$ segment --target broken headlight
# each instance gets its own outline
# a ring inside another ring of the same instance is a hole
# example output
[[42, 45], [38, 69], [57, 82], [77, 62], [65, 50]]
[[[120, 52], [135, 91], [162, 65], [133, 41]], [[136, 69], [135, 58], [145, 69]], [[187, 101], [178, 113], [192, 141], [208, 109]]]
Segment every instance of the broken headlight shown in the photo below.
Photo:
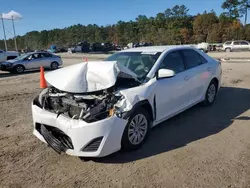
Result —
[[79, 119], [81, 116], [81, 112], [82, 114], [83, 109], [77, 106], [75, 106], [71, 105], [69, 108], [68, 112], [69, 116], [73, 118], [74, 119]]

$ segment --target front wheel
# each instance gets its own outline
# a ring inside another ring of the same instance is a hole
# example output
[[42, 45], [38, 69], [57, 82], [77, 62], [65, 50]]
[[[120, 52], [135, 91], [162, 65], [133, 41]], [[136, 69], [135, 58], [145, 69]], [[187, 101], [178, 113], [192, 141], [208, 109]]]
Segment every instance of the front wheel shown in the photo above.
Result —
[[151, 128], [151, 119], [147, 111], [142, 108], [138, 108], [130, 117], [127, 125], [124, 131], [121, 142], [122, 150], [129, 151], [135, 150], [140, 148], [143, 145], [147, 138], [150, 132]]
[[58, 69], [58, 63], [56, 62], [52, 62], [51, 65], [51, 69], [54, 70]]
[[20, 73], [19, 74], [23, 73], [25, 69], [24, 68], [22, 65], [17, 65], [14, 69], [15, 74], [16, 73]]
[[217, 83], [213, 80], [212, 80], [208, 87], [205, 97], [205, 100], [203, 101], [203, 105], [208, 106], [212, 105], [214, 102], [216, 98], [218, 87]]

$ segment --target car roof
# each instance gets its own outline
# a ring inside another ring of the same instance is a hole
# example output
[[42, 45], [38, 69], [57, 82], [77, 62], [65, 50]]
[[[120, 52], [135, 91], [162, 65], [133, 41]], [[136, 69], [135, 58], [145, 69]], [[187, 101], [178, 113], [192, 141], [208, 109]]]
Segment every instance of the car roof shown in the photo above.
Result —
[[38, 53], [50, 53], [46, 51], [38, 51], [36, 52], [30, 52], [26, 53], [26, 55], [30, 55]]
[[193, 49], [195, 48], [191, 45], [169, 45], [165, 46], [154, 46], [140, 47], [127, 49], [122, 51], [123, 52], [159, 52], [168, 51], [174, 49]]

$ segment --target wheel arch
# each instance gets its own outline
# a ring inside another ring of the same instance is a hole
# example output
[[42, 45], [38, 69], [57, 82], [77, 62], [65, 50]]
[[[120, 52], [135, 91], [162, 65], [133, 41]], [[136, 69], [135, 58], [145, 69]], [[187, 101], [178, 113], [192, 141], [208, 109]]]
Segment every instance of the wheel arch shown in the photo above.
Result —
[[211, 79], [210, 83], [214, 81], [216, 83], [217, 89], [218, 91], [219, 87], [219, 81], [217, 77], [215, 77]]
[[25, 71], [26, 67], [22, 64], [17, 64], [13, 66], [13, 70], [14, 69], [18, 66], [22, 66], [24, 69]]
[[124, 119], [126, 119], [130, 117], [138, 108], [142, 108], [146, 110], [148, 112], [151, 119], [153, 121], [155, 118], [154, 112], [152, 106], [147, 99], [140, 101], [135, 104], [130, 111], [125, 114]]
[[55, 60], [51, 62], [50, 65], [50, 66], [54, 63], [56, 63], [59, 67], [59, 65], [58, 61], [55, 61]]

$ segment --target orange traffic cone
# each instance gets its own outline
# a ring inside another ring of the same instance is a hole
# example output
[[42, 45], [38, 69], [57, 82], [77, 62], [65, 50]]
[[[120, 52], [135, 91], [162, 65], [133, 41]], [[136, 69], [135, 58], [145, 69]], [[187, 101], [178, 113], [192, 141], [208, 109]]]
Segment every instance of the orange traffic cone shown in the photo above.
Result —
[[88, 62], [88, 58], [86, 56], [85, 58], [85, 62]]
[[44, 69], [41, 65], [40, 70], [40, 88], [44, 88], [42, 89], [47, 88], [47, 84], [45, 80], [44, 73]]

